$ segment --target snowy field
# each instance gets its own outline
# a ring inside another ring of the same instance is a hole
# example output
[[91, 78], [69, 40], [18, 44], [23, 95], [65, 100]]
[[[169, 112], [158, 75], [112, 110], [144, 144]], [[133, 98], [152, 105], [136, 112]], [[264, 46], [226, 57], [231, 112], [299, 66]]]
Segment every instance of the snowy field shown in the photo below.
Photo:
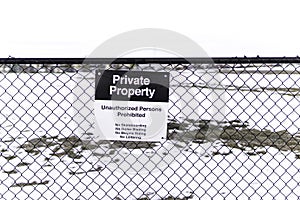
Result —
[[[171, 73], [170, 122], [185, 124], [178, 128], [170, 128], [169, 134], [176, 130], [175, 134], [182, 134], [161, 144], [154, 144], [148, 146], [134, 147], [112, 142], [101, 142], [93, 138], [93, 75], [86, 73], [38, 73], [26, 74], [0, 73], [0, 139], [0, 199], [173, 199], [253, 199], [299, 199], [300, 164], [298, 148], [283, 151], [273, 146], [267, 146], [236, 148], [219, 138], [197, 141], [193, 134], [199, 128], [194, 121], [207, 120], [227, 122], [234, 120], [247, 123], [247, 129], [268, 130], [272, 132], [286, 131], [296, 137], [299, 130], [299, 117], [300, 109], [299, 94], [300, 77], [298, 73], [241, 73], [227, 71], [223, 73], [210, 72], [218, 79], [212, 81], [209, 76], [205, 77], [202, 70], [180, 70]], [[87, 89], [81, 86], [89, 86]], [[293, 71], [297, 69], [287, 69]]]

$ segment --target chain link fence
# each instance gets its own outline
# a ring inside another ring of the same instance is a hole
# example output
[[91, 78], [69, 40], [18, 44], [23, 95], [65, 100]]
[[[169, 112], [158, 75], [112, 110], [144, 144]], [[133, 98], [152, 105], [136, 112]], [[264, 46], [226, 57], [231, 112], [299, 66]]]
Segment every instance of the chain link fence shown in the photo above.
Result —
[[[203, 58], [184, 59], [176, 58], [145, 59], [141, 58], [112, 60], [108, 59], [0, 59], [0, 164], [0, 199], [116, 199], [161, 199], [166, 200], [179, 199], [298, 199], [300, 187], [300, 146], [299, 142], [300, 84], [299, 58], [258, 58], [213, 58], [212, 60]], [[167, 140], [163, 142], [138, 142], [104, 141], [98, 139], [94, 133], [94, 123], [95, 73], [96, 69], [139, 71], [170, 72], [169, 105]]]

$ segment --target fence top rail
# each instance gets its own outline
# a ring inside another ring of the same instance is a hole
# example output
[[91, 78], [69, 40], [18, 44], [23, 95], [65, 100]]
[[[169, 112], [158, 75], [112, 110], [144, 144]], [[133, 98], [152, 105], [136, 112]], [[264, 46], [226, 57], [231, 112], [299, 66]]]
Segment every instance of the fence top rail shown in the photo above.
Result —
[[175, 57], [165, 58], [167, 57], [159, 58], [15, 58], [11, 57], [7, 58], [0, 58], [0, 64], [84, 64], [134, 64], [147, 64], [151, 63], [170, 64], [187, 64], [192, 63], [207, 64], [211, 63], [220, 64], [236, 64], [245, 63], [243, 64], [252, 63], [268, 63], [272, 64], [283, 63], [300, 63], [300, 57], [299, 56], [295, 57], [211, 57], [213, 58], [205, 57], [199, 57], [185, 58]]

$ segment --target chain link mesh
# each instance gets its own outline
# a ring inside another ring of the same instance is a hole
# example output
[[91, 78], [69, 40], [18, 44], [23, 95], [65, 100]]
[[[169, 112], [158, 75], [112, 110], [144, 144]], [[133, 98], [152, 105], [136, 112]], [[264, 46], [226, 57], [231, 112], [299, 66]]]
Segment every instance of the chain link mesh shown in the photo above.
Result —
[[[300, 163], [299, 126], [300, 122], [299, 81], [299, 64], [295, 63], [256, 63], [216, 64], [195, 63], [187, 64], [173, 63], [167, 64], [139, 63], [123, 64], [2, 64], [0, 76], [0, 198], [5, 199], [162, 199], [293, 199], [299, 198]], [[153, 142], [137, 142], [99, 141], [94, 135], [94, 115], [93, 111], [95, 70], [100, 68], [113, 70], [120, 69], [144, 71], [168, 71], [171, 75], [167, 140], [161, 143]], [[128, 162], [130, 156], [140, 156], [145, 155], [156, 156], [156, 164], [150, 158], [148, 163]], [[137, 166], [153, 165], [155, 170], [140, 173], [139, 170], [128, 172], [129, 167], [133, 164]], [[218, 96], [210, 97], [212, 90]], [[169, 158], [166, 163], [164, 156]]]

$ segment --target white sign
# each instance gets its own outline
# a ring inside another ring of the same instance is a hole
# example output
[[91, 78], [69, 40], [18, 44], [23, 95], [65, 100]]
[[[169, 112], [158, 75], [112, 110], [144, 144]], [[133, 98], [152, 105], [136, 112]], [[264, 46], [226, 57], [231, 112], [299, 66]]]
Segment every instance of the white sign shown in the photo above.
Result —
[[122, 71], [120, 70], [115, 71], [112, 70], [96, 71], [95, 114], [96, 128], [95, 126], [96, 135], [99, 139], [106, 140], [137, 141], [162, 141], [166, 140], [167, 128], [167, 121], [169, 93], [169, 73], [165, 72]]

